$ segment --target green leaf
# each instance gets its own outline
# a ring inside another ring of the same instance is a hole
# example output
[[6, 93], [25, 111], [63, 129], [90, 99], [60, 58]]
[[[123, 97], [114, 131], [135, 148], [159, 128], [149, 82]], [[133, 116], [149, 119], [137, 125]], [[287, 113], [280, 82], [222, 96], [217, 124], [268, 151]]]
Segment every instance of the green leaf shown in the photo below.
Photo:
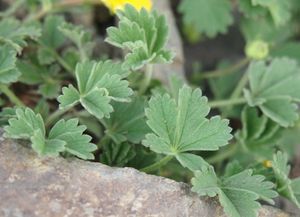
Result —
[[3, 43], [7, 44], [11, 46], [20, 53], [23, 47], [27, 45], [26, 39], [31, 39], [36, 40], [41, 34], [41, 33], [40, 29], [34, 26], [20, 23], [18, 20], [11, 18], [7, 18], [9, 19], [2, 19], [0, 22], [0, 44]]
[[81, 125], [78, 126], [78, 119], [71, 119], [66, 121], [65, 120], [61, 120], [55, 124], [52, 128], [49, 133], [49, 139], [56, 139], [64, 141], [66, 143], [65, 148], [66, 151], [82, 159], [94, 159], [94, 155], [91, 153], [97, 149], [97, 146], [89, 142], [93, 139], [89, 136], [82, 133], [86, 130], [86, 127]]
[[142, 68], [145, 64], [149, 63], [153, 64], [158, 63], [167, 63], [172, 61], [173, 56], [171, 52], [164, 49], [167, 41], [168, 31], [168, 27], [164, 16], [160, 16], [155, 12], [149, 12], [144, 9], [138, 11], [132, 6], [128, 4], [125, 7], [123, 11], [119, 11], [117, 14], [120, 20], [118, 27], [111, 27], [107, 29], [108, 38], [105, 40], [109, 43], [125, 50], [129, 50], [129, 54], [126, 55], [125, 60], [124, 67], [136, 70]]
[[61, 87], [61, 85], [59, 83], [50, 82], [40, 85], [39, 89], [39, 93], [45, 97], [46, 98], [52, 99], [57, 98], [57, 97], [59, 94], [59, 90]]
[[258, 18], [266, 15], [268, 11], [267, 9], [259, 5], [254, 5], [252, 4], [252, 0], [240, 0], [238, 1], [239, 5], [239, 8], [242, 13], [248, 18]]
[[58, 29], [60, 30], [63, 35], [69, 39], [76, 45], [80, 52], [82, 58], [86, 58], [88, 57], [84, 55], [86, 55], [90, 56], [93, 50], [94, 43], [91, 42], [92, 36], [92, 34], [84, 29], [82, 26], [74, 25], [70, 23], [66, 23], [66, 22], [61, 25], [60, 25]]
[[242, 113], [242, 120], [243, 126], [242, 130], [236, 133], [236, 137], [239, 142], [245, 146], [254, 154], [267, 159], [271, 159], [275, 149], [275, 144], [277, 144], [280, 139], [281, 134], [281, 130], [280, 126], [265, 116], [259, 116], [256, 108], [245, 107]]
[[14, 82], [18, 80], [18, 78], [21, 74], [17, 68], [16, 66], [16, 62], [17, 58], [16, 59], [17, 54], [16, 51], [9, 46], [7, 45], [3, 46], [0, 46], [0, 83], [2, 83], [6, 84]]
[[208, 1], [204, 0], [185, 0], [180, 3], [179, 10], [183, 15], [183, 22], [187, 25], [193, 25], [195, 29], [206, 34], [207, 36], [211, 37], [215, 37], [219, 33], [226, 33], [227, 29], [233, 22], [233, 18], [231, 12], [231, 6], [230, 1], [226, 0], [212, 0]]
[[240, 23], [240, 27], [245, 39], [246, 39], [247, 43], [250, 43], [254, 41], [259, 40], [267, 42], [270, 44], [278, 44], [284, 42], [294, 35], [294, 33], [293, 26], [287, 24], [283, 26], [278, 27], [274, 25], [273, 21], [268, 17], [258, 17], [260, 18], [252, 19], [242, 19]]
[[291, 16], [291, 3], [290, 1], [274, 0], [252, 0], [252, 3], [254, 6], [259, 5], [268, 9], [274, 21], [274, 23], [278, 26], [280, 26], [285, 24], [290, 20]]
[[[179, 90], [178, 99], [175, 100], [170, 98], [169, 94], [162, 95], [164, 96], [158, 95], [152, 97], [149, 103], [149, 108], [146, 109], [147, 123], [153, 132], [154, 133], [147, 134], [143, 144], [155, 152], [164, 154], [177, 156], [182, 153], [190, 151], [210, 151], [217, 150], [222, 146], [226, 145], [232, 137], [230, 133], [231, 129], [228, 125], [228, 120], [222, 120], [220, 117], [216, 116], [209, 119], [206, 118], [210, 109], [207, 103], [207, 98], [202, 96], [201, 90], [197, 89], [193, 91], [190, 87], [185, 86]], [[194, 168], [199, 168], [199, 165], [195, 165]], [[190, 162], [194, 162], [192, 158]]]
[[64, 141], [56, 139], [53, 139], [47, 140], [40, 130], [36, 130], [38, 131], [35, 131], [32, 137], [30, 138], [32, 143], [32, 147], [40, 156], [44, 156], [46, 155], [55, 157], [59, 155], [59, 153], [65, 150], [65, 147], [63, 147], [67, 144]]
[[300, 43], [295, 41], [290, 41], [288, 42], [287, 42], [278, 46], [278, 47], [271, 52], [271, 56], [274, 57], [286, 57], [297, 60], [298, 64], [300, 63]]
[[63, 88], [63, 95], [59, 96], [58, 100], [60, 103], [60, 108], [63, 108], [73, 106], [79, 101], [84, 108], [91, 114], [101, 120], [104, 117], [109, 117], [111, 112], [113, 111], [113, 107], [111, 105], [111, 101], [128, 102], [130, 101], [130, 97], [133, 92], [128, 86], [128, 82], [122, 78], [125, 77], [127, 73], [122, 70], [120, 63], [114, 63], [111, 61], [100, 62], [96, 63], [91, 61], [77, 64], [75, 72], [76, 76], [76, 80], [78, 85], [78, 91], [71, 85]]
[[112, 104], [114, 111], [110, 116], [110, 118], [106, 118], [102, 120], [102, 122], [106, 129], [106, 134], [117, 144], [125, 141], [129, 141], [136, 144], [141, 142], [145, 137], [145, 135], [150, 131], [146, 123], [145, 112], [144, 113], [145, 103], [145, 99], [135, 97], [132, 102], [126, 103], [120, 103], [116, 102]]
[[290, 165], [288, 165], [288, 155], [279, 151], [275, 155], [274, 153], [272, 164], [273, 170], [276, 178], [277, 184], [277, 189], [280, 195], [290, 200], [299, 208], [300, 208], [299, 191], [300, 191], [299, 186], [299, 178], [297, 179], [292, 180], [288, 178], [290, 171]]
[[17, 62], [17, 66], [19, 70], [22, 74], [20, 78], [20, 81], [23, 83], [30, 85], [34, 85], [43, 83], [45, 81], [44, 78], [48, 73], [48, 71], [46, 67], [35, 64], [34, 63], [30, 61], [18, 60]]
[[120, 144], [109, 143], [103, 147], [103, 152], [100, 157], [100, 162], [101, 162], [110, 166], [124, 167], [127, 163], [135, 157], [136, 153], [132, 146], [130, 144], [126, 143], [118, 143]]
[[64, 23], [64, 18], [61, 16], [55, 16], [51, 15], [46, 17], [43, 27], [41, 39], [40, 37], [39, 41], [43, 46], [50, 47], [50, 48], [55, 49], [61, 46], [62, 46], [65, 41], [65, 37], [64, 36], [59, 30], [59, 26], [63, 23]]
[[187, 168], [192, 171], [194, 171], [201, 170], [203, 165], [204, 165], [208, 166], [209, 164], [201, 157], [197, 155], [188, 153], [180, 153], [176, 155], [176, 158], [180, 163], [183, 167]]
[[16, 139], [29, 139], [33, 136], [36, 131], [40, 131], [40, 132], [44, 137], [45, 135], [45, 131], [44, 122], [40, 114], [35, 114], [31, 109], [27, 108], [17, 108], [16, 111], [16, 117], [9, 119], [9, 125], [4, 128], [5, 132], [5, 136], [8, 137]]
[[272, 182], [265, 181], [265, 177], [258, 175], [253, 175], [251, 170], [247, 170], [222, 179], [218, 179], [212, 167], [203, 167], [202, 170], [195, 172], [195, 176], [192, 180], [193, 187], [191, 191], [197, 192], [201, 197], [206, 195], [212, 197], [218, 195], [221, 204], [224, 208], [226, 215], [233, 217], [255, 217], [257, 216], [260, 205], [257, 201], [258, 199], [262, 199], [268, 202], [273, 203], [272, 199], [278, 195], [275, 191], [271, 190], [273, 186]]
[[284, 127], [292, 126], [299, 117], [297, 111], [297, 105], [294, 103], [300, 101], [300, 71], [296, 62], [287, 58], [273, 59], [268, 67], [263, 61], [255, 62], [250, 65], [248, 70], [250, 83], [250, 90], [245, 90], [245, 96], [250, 106], [258, 106], [267, 117]]

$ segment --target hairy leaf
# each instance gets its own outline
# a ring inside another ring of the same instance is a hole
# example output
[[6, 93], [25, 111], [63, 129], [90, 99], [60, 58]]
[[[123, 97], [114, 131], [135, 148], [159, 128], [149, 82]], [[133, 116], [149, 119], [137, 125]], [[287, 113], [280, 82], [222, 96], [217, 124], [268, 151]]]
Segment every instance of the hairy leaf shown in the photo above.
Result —
[[63, 35], [67, 37], [69, 39], [76, 45], [80, 52], [82, 58], [84, 59], [91, 54], [93, 50], [92, 48], [94, 44], [94, 43], [91, 42], [92, 37], [91, 33], [87, 31], [81, 26], [76, 26], [70, 23], [64, 23], [60, 26], [59, 27], [59, 31], [61, 31]]
[[286, 23], [290, 20], [291, 16], [291, 3], [290, 1], [274, 0], [252, 0], [252, 3], [255, 7], [255, 5], [259, 5], [264, 7], [268, 9], [273, 19], [275, 24], [278, 26], [282, 25]]
[[[209, 119], [206, 118], [210, 109], [207, 103], [207, 98], [202, 96], [201, 90], [197, 89], [193, 91], [190, 87], [185, 86], [179, 90], [178, 99], [175, 100], [170, 98], [169, 94], [161, 95], [157, 95], [151, 98], [149, 104], [149, 108], [146, 109], [147, 123], [153, 132], [154, 133], [147, 134], [143, 144], [156, 152], [177, 157], [181, 154], [189, 151], [210, 150], [210, 151], [217, 150], [222, 146], [226, 145], [232, 137], [230, 133], [231, 129], [228, 125], [228, 120], [222, 120], [220, 117], [216, 116]], [[199, 168], [199, 165], [195, 165], [194, 168]], [[181, 163], [186, 158], [181, 158]], [[191, 164], [187, 162], [185, 166]]]
[[31, 109], [27, 108], [17, 108], [16, 111], [16, 117], [9, 119], [9, 125], [4, 128], [5, 132], [5, 136], [8, 137], [18, 139], [29, 139], [34, 135], [35, 131], [40, 131], [43, 136], [45, 136], [45, 131], [44, 122], [40, 114], [35, 114]]
[[0, 46], [0, 83], [8, 84], [9, 83], [17, 81], [18, 77], [22, 74], [19, 71], [16, 66], [16, 62], [17, 58], [16, 57], [17, 55], [16, 51], [9, 46], [7, 45], [3, 46]]
[[297, 107], [295, 103], [300, 101], [300, 71], [296, 61], [284, 58], [279, 59], [274, 59], [268, 67], [265, 62], [255, 62], [251, 64], [248, 70], [250, 82], [250, 91], [245, 89], [245, 97], [247, 98], [249, 106], [258, 106], [266, 116], [284, 127], [292, 126], [299, 117], [297, 113]]
[[36, 40], [41, 34], [41, 33], [40, 29], [34, 26], [25, 24], [21, 24], [18, 20], [11, 18], [7, 18], [9, 19], [2, 19], [0, 22], [0, 44], [3, 43], [10, 45], [20, 53], [23, 47], [27, 45], [26, 39], [31, 39]]
[[164, 16], [160, 16], [155, 12], [148, 12], [145, 8], [138, 11], [130, 5], [126, 5], [124, 10], [118, 12], [117, 14], [120, 20], [118, 27], [111, 27], [107, 29], [108, 38], [105, 40], [109, 43], [113, 45], [129, 51], [125, 58], [124, 67], [136, 70], [142, 68], [145, 64], [150, 63], [149, 64], [170, 62], [172, 60], [173, 56], [171, 52], [164, 49], [167, 39], [168, 33], [168, 29], [165, 18]]
[[111, 62], [112, 61], [99, 62], [97, 63], [92, 61], [77, 64], [75, 72], [78, 90], [71, 85], [63, 88], [63, 95], [59, 96], [58, 99], [61, 108], [73, 106], [80, 102], [83, 107], [91, 114], [101, 120], [104, 117], [109, 117], [111, 112], [113, 111], [113, 107], [111, 105], [111, 101], [127, 102], [131, 100], [129, 98], [133, 92], [128, 86], [128, 82], [122, 78], [126, 76], [126, 74], [120, 64]]
[[216, 36], [219, 33], [225, 33], [229, 25], [233, 24], [233, 18], [231, 14], [231, 6], [230, 1], [226, 0], [212, 0], [208, 1], [204, 0], [185, 0], [180, 3], [179, 10], [183, 15], [183, 20], [186, 25], [191, 25], [195, 27], [195, 29], [206, 34], [207, 36], [212, 37]]
[[265, 116], [259, 116], [256, 108], [245, 107], [242, 113], [242, 120], [243, 126], [242, 130], [236, 133], [236, 137], [238, 141], [252, 151], [253, 154], [260, 156], [267, 159], [271, 158], [275, 150], [275, 146], [279, 140], [281, 135], [281, 130], [280, 126]]
[[86, 130], [86, 127], [81, 125], [78, 126], [78, 119], [71, 119], [67, 121], [61, 120], [55, 124], [52, 128], [49, 133], [49, 139], [56, 140], [54, 139], [60, 140], [65, 142], [65, 147], [66, 151], [82, 159], [94, 159], [94, 155], [91, 153], [97, 149], [97, 146], [89, 142], [93, 139], [89, 136], [82, 133]]
[[135, 98], [132, 102], [126, 103], [121, 103], [117, 102], [113, 103], [114, 112], [110, 116], [110, 118], [106, 118], [102, 120], [102, 122], [106, 129], [106, 134], [111, 137], [114, 142], [118, 144], [127, 140], [133, 143], [140, 143], [141, 141], [149, 131], [146, 121], [144, 109], [145, 105], [145, 100], [141, 98]]
[[127, 163], [135, 157], [136, 153], [135, 151], [130, 144], [126, 143], [118, 143], [120, 144], [109, 143], [103, 147], [103, 152], [100, 157], [100, 160], [101, 162], [110, 166], [124, 167]]
[[195, 176], [192, 180], [193, 187], [191, 191], [197, 192], [201, 197], [206, 195], [212, 197], [218, 195], [221, 204], [224, 208], [226, 214], [231, 217], [255, 217], [257, 216], [260, 205], [257, 201], [258, 199], [262, 199], [268, 202], [273, 203], [272, 199], [278, 195], [275, 191], [271, 190], [273, 186], [273, 183], [266, 181], [264, 176], [258, 175], [253, 175], [251, 170], [247, 170], [222, 179], [218, 179], [215, 173], [213, 168], [209, 166], [210, 167], [203, 167], [202, 170], [195, 172]]
[[300, 202], [299, 198], [300, 186], [299, 178], [297, 179], [292, 180], [288, 177], [290, 172], [290, 165], [288, 165], [288, 155], [279, 151], [273, 157], [272, 165], [275, 175], [277, 182], [277, 189], [280, 195], [287, 198], [293, 202], [299, 209], [300, 207]]

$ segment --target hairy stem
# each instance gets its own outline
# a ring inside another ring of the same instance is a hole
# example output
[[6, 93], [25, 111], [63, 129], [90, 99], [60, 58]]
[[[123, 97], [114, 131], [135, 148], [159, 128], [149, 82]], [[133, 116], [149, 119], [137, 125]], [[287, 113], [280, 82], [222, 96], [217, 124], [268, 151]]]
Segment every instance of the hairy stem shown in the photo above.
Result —
[[48, 127], [52, 125], [55, 121], [57, 121], [58, 118], [70, 110], [73, 107], [67, 107], [63, 109], [59, 109], [57, 110], [48, 117], [45, 123], [45, 126]]
[[140, 171], [147, 173], [149, 173], [157, 170], [168, 163], [171, 159], [173, 159], [174, 156], [170, 155], [168, 155], [166, 156], [159, 161], [151, 165], [141, 169]]
[[244, 58], [235, 64], [227, 68], [223, 69], [221, 69], [213, 71], [205, 72], [201, 73], [197, 73], [197, 75], [193, 78], [197, 80], [203, 79], [207, 79], [221, 77], [227, 75], [228, 75], [235, 72], [239, 70], [245, 66], [249, 63], [249, 59], [248, 58]]
[[149, 86], [152, 78], [153, 69], [153, 65], [151, 64], [147, 64], [146, 67], [145, 76], [143, 81], [141, 82], [140, 91], [139, 90], [140, 95], [143, 95], [145, 93]]
[[99, 0], [64, 0], [56, 3], [50, 8], [45, 9], [41, 10], [37, 13], [29, 17], [25, 20], [29, 22], [29, 21], [38, 20], [42, 18], [49, 13], [53, 13], [53, 12], [62, 10], [67, 9], [68, 9], [71, 7], [78, 6], [84, 4], [93, 4], [91, 5], [101, 4], [101, 1]]
[[73, 75], [73, 70], [71, 66], [57, 53], [57, 51], [51, 48], [47, 47], [44, 46], [45, 50], [46, 48], [48, 52], [49, 51], [59, 63], [61, 66], [71, 74]]
[[7, 97], [10, 101], [11, 102], [17, 106], [23, 107], [25, 106], [23, 102], [11, 91], [7, 85], [0, 85], [0, 92], [1, 92], [7, 96]]
[[230, 145], [225, 149], [218, 152], [213, 156], [211, 157], [206, 159], [206, 161], [210, 164], [215, 164], [223, 161], [229, 158], [235, 154], [238, 149], [238, 145], [236, 144], [232, 144]]
[[238, 105], [243, 104], [247, 102], [246, 99], [242, 98], [237, 98], [233, 99], [223, 100], [212, 101], [208, 103], [211, 108], [217, 108], [229, 106]]

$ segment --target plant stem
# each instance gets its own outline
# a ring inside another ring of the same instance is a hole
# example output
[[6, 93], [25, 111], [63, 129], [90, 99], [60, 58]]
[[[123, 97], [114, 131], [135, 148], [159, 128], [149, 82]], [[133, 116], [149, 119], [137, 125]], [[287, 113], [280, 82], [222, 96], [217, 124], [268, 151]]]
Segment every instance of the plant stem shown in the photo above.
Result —
[[48, 117], [45, 123], [45, 126], [48, 127], [56, 121], [60, 116], [64, 114], [72, 108], [73, 107], [67, 107], [63, 109], [59, 109], [57, 110]]
[[77, 6], [84, 4], [101, 4], [101, 1], [99, 0], [63, 0], [65, 1], [58, 2], [53, 5], [52, 8], [40, 10], [38, 13], [28, 17], [26, 20], [26, 22], [32, 21], [34, 20], [38, 20], [42, 18], [49, 13], [53, 13], [52, 12], [64, 9], [69, 9], [70, 7]]
[[231, 100], [232, 99], [238, 98], [241, 94], [245, 86], [247, 85], [248, 81], [248, 74], [246, 71], [243, 76], [239, 82], [236, 88], [233, 92], [231, 96]]
[[42, 46], [46, 49], [48, 50], [46, 51], [49, 51], [59, 63], [62, 66], [70, 73], [73, 75], [73, 70], [71, 66], [57, 53], [57, 51], [52, 48], [44, 46]]
[[17, 106], [23, 107], [25, 106], [23, 102], [11, 91], [7, 85], [0, 85], [0, 92], [4, 93], [7, 96], [10, 101], [11, 102], [15, 104]]
[[[238, 99], [242, 93], [243, 90], [246, 85], [247, 85], [248, 81], [248, 74], [249, 73], [245, 72], [238, 84], [237, 86], [231, 95], [229, 99], [229, 100], [233, 100], [233, 101]], [[226, 109], [223, 114], [225, 117], [232, 108], [232, 106], [230, 106]]]
[[149, 86], [152, 78], [153, 69], [153, 65], [151, 64], [147, 64], [146, 67], [144, 80], [141, 83], [140, 88], [140, 92], [139, 90], [140, 95], [143, 95], [145, 93]]
[[153, 171], [157, 170], [166, 164], [172, 159], [173, 159], [174, 156], [170, 155], [168, 155], [166, 156], [159, 161], [151, 165], [141, 169], [140, 171], [147, 173], [149, 173]]
[[16, 0], [15, 3], [12, 4], [10, 8], [3, 12], [0, 12], [0, 16], [1, 18], [5, 18], [10, 16], [14, 14], [18, 9], [22, 7], [25, 2], [25, 0]]
[[235, 98], [237, 99], [222, 100], [212, 101], [208, 103], [211, 108], [216, 108], [229, 106], [243, 104], [247, 102], [246, 99], [242, 98]]
[[211, 164], [215, 164], [221, 162], [235, 154], [238, 149], [238, 145], [237, 144], [233, 144], [229, 146], [227, 147], [229, 148], [220, 151], [215, 155], [211, 157], [206, 159], [207, 162]]
[[249, 59], [248, 58], [244, 58], [235, 64], [227, 68], [223, 69], [215, 70], [216, 71], [211, 71], [207, 72], [199, 73], [193, 78], [197, 80], [203, 79], [207, 79], [221, 77], [227, 75], [228, 75], [237, 71], [242, 68], [249, 63]]

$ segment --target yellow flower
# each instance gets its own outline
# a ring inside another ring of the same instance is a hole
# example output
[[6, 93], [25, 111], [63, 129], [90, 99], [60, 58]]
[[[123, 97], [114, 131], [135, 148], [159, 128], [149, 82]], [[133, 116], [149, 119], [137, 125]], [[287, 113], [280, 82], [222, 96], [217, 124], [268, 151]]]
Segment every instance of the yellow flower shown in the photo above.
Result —
[[272, 166], [272, 161], [268, 160], [264, 160], [263, 162], [263, 166], [266, 168], [271, 168]]
[[126, 4], [129, 4], [136, 8], [138, 10], [142, 9], [143, 8], [148, 9], [146, 10], [150, 11], [152, 7], [152, 1], [150, 0], [102, 0], [102, 1], [114, 14], [118, 9], [122, 10]]

